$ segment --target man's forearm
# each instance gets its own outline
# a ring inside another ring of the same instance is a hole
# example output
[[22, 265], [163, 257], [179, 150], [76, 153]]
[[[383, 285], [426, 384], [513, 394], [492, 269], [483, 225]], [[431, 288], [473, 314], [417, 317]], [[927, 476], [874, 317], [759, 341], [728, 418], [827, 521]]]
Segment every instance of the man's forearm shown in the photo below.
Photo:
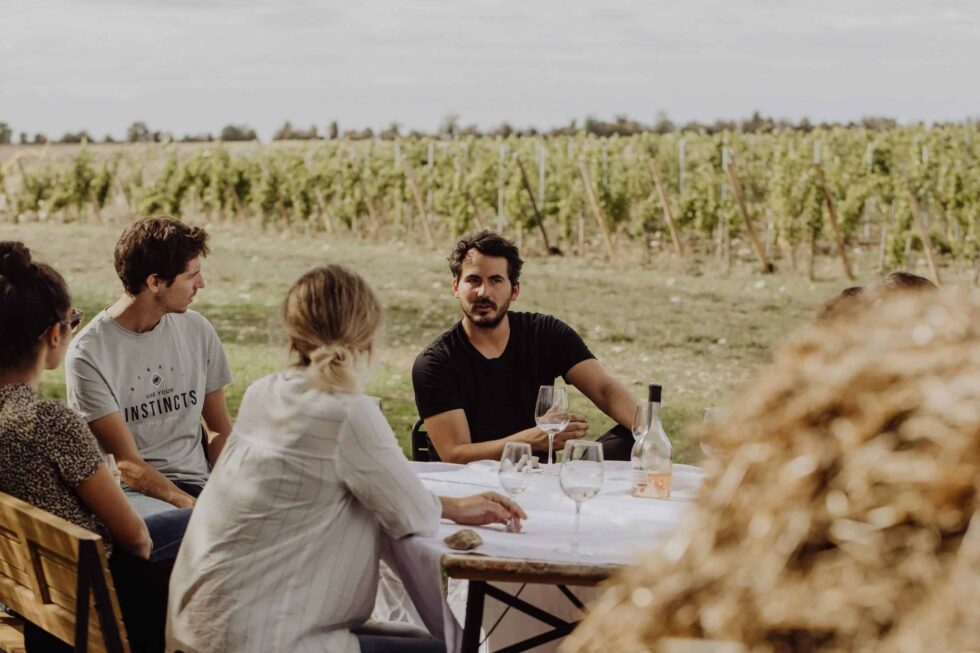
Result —
[[[479, 460], [499, 460], [507, 442], [526, 442], [531, 443], [533, 449], [537, 450], [535, 444], [541, 440], [541, 431], [536, 426], [508, 436], [494, 440], [476, 443], [457, 444], [443, 457], [443, 461], [463, 464]], [[547, 448], [545, 444], [545, 453]]]
[[195, 501], [192, 496], [183, 491], [156, 469], [144, 461], [140, 460], [136, 461], [126, 460], [118, 463], [122, 481], [135, 490], [141, 493], [181, 508], [194, 506]]
[[631, 428], [633, 417], [637, 402], [630, 392], [621, 383], [616, 382], [608, 384], [600, 398], [596, 403], [597, 407], [618, 423], [628, 429]]

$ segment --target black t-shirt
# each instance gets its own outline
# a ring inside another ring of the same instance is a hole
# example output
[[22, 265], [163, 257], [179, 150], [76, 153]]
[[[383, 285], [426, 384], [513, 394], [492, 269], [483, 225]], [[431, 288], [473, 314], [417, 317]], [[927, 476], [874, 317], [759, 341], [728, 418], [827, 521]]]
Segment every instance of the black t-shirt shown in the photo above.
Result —
[[422, 419], [462, 407], [466, 415], [473, 443], [498, 439], [535, 425], [534, 412], [539, 386], [553, 384], [556, 377], [563, 376], [577, 363], [594, 357], [579, 335], [568, 325], [554, 317], [535, 313], [509, 312], [510, 335], [506, 348], [499, 358], [487, 359], [469, 342], [461, 323], [441, 335], [416, 358], [413, 368], [413, 383], [417, 408]]

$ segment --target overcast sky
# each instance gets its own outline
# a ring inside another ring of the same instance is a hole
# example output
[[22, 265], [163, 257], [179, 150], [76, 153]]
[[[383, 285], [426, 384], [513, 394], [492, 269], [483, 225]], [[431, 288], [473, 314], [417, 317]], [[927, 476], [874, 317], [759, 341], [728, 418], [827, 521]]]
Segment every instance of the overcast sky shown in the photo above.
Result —
[[909, 120], [959, 120], [980, 115], [980, 2], [969, 0], [945, 2], [898, 0], [668, 0], [586, 2], [582, 0], [389, 0], [265, 2], [241, 0], [0, 0], [0, 118], [16, 130], [59, 136], [66, 130], [88, 129], [93, 136], [122, 135], [133, 120], [176, 133], [216, 132], [227, 123], [248, 123], [266, 137], [287, 119], [297, 126], [324, 126], [336, 119], [342, 128], [384, 127], [395, 121], [406, 128], [434, 129], [446, 114], [458, 114], [463, 124], [553, 127], [591, 114], [607, 120], [620, 113], [648, 123], [661, 110], [677, 121], [744, 117], [756, 109], [777, 117], [846, 120], [874, 114]]

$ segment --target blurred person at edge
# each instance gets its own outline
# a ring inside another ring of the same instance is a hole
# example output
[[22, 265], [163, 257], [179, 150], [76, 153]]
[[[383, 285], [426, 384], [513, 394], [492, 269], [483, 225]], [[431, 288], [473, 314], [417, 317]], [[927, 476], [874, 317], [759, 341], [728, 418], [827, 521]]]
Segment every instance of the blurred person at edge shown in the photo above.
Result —
[[397, 539], [412, 534], [435, 535], [441, 517], [466, 525], [502, 524], [527, 517], [509, 498], [490, 492], [463, 498], [438, 497], [426, 490], [408, 463], [378, 405], [362, 392], [378, 344], [383, 312], [375, 293], [359, 275], [341, 266], [331, 265], [313, 269], [295, 282], [284, 303], [284, 323], [297, 365], [260, 379], [248, 388], [221, 460], [199, 498], [174, 569], [168, 615], [168, 650], [189, 653], [292, 651], [312, 650], [345, 653], [384, 651], [445, 651], [442, 641], [357, 631], [371, 615], [377, 592], [381, 533]]
[[897, 271], [888, 274], [878, 282], [867, 287], [855, 286], [846, 288], [839, 294], [824, 302], [818, 311], [817, 319], [820, 321], [832, 319], [839, 315], [848, 313], [851, 307], [860, 303], [860, 300], [866, 300], [870, 296], [881, 298], [890, 293], [903, 292], [918, 292], [936, 290], [937, 286], [931, 281], [918, 275], [902, 271]]
[[[73, 334], [81, 324], [82, 314], [74, 309], [64, 278], [49, 265], [33, 262], [30, 251], [20, 242], [0, 242], [0, 490], [102, 536], [133, 651], [162, 651], [167, 584], [174, 557], [191, 511], [174, 509], [143, 520], [131, 506], [105, 463], [96, 440], [80, 415], [62, 403], [43, 399], [38, 392], [42, 371], [55, 369], [62, 363]], [[72, 647], [26, 621], [24, 632], [27, 653], [72, 651]]]
[[581, 653], [668, 649], [663, 640], [693, 638], [703, 650], [858, 651], [980, 651], [980, 294], [953, 289], [926, 292], [889, 292], [857, 297], [839, 317], [803, 326], [775, 349], [772, 361], [729, 403], [726, 419], [705, 425], [703, 436], [715, 454], [704, 462], [707, 475], [686, 526], [637, 565], [624, 570], [590, 606], [589, 615], [563, 644], [562, 651]]

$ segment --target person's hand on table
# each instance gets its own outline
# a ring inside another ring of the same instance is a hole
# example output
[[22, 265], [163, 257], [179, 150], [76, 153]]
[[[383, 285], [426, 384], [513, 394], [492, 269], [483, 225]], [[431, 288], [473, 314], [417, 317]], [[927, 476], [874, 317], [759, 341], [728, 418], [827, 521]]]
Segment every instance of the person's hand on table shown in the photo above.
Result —
[[506, 497], [494, 492], [489, 491], [479, 494], [461, 498], [439, 497], [442, 504], [442, 516], [462, 525], [479, 526], [496, 523], [515, 526], [519, 530], [521, 520], [527, 518], [526, 514], [518, 504]]

